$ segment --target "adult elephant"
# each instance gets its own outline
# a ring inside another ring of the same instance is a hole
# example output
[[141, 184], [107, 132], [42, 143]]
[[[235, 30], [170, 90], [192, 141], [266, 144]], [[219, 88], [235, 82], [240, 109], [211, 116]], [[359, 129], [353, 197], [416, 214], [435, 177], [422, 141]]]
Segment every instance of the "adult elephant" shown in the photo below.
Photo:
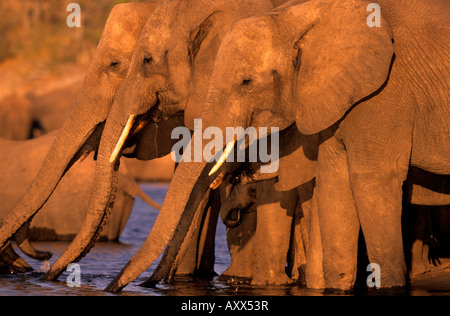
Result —
[[4, 249], [11, 237], [22, 227], [29, 225], [30, 220], [47, 200], [55, 189], [62, 177], [75, 162], [97, 148], [104, 124], [115, 94], [121, 81], [125, 77], [133, 51], [141, 31], [148, 17], [157, 5], [159, 1], [146, 1], [137, 3], [130, 3], [117, 5], [113, 8], [107, 21], [100, 41], [83, 83], [68, 118], [59, 132], [38, 173], [25, 194], [7, 218], [3, 219], [0, 229], [0, 250]]
[[[86, 152], [97, 149], [96, 145], [100, 135], [99, 124], [108, 117], [98, 152], [96, 180], [87, 219], [78, 236], [63, 255], [58, 259], [47, 274], [45, 279], [56, 279], [70, 262], [81, 259], [93, 244], [98, 226], [103, 224], [107, 213], [114, 199], [117, 181], [118, 157], [126, 137], [120, 135], [124, 126], [133, 127], [132, 131], [133, 139], [126, 144], [127, 149], [122, 153], [142, 159], [151, 159], [169, 153], [175, 141], [168, 140], [173, 127], [192, 124], [192, 118], [198, 113], [207, 89], [207, 79], [212, 72], [214, 57], [221, 40], [230, 24], [240, 17], [263, 12], [273, 7], [270, 1], [213, 1], [198, 1], [167, 1], [157, 8], [149, 20], [143, 32], [123, 86], [115, 99], [115, 104], [109, 113], [109, 108], [112, 98], [107, 98], [108, 104], [101, 110], [93, 112], [87, 107], [75, 106], [75, 110], [66, 122], [49, 155], [60, 153], [57, 160], [61, 162], [62, 171]], [[14, 214], [6, 219], [0, 229], [0, 245], [4, 245], [5, 241], [36, 211], [58, 182], [61, 174], [50, 178], [50, 185], [42, 185], [46, 190], [38, 191], [39, 184], [46, 178], [42, 176], [49, 164], [45, 165], [22, 201], [16, 206]], [[78, 124], [82, 127], [76, 131], [79, 137], [72, 138], [73, 149], [59, 152], [59, 148], [64, 147], [59, 139], [68, 137], [67, 133]], [[72, 118], [86, 116], [85, 122], [77, 122]], [[118, 60], [110, 65], [124, 70]], [[157, 247], [163, 247], [166, 242], [162, 241]], [[186, 116], [181, 115], [180, 111], [186, 110]], [[94, 89], [98, 84], [90, 83]], [[130, 112], [139, 116], [133, 115], [129, 120]], [[133, 107], [126, 107], [129, 102]], [[139, 115], [149, 110], [146, 115]], [[153, 122], [145, 125], [145, 121]], [[132, 100], [129, 94], [134, 94]]]
[[[39, 212], [34, 218], [30, 226], [30, 240], [36, 240], [67, 241], [72, 240], [80, 228], [86, 213], [92, 187], [95, 168], [95, 161], [91, 159], [86, 159], [71, 168]], [[56, 133], [52, 133], [27, 141], [0, 141], [0, 177], [2, 181], [0, 185], [0, 218], [5, 218], [9, 212], [23, 195], [38, 171], [56, 137]], [[142, 190], [128, 171], [123, 167], [119, 176], [117, 199], [107, 224], [99, 236], [103, 240], [118, 240], [122, 231], [125, 226], [133, 208], [134, 200], [136, 195], [152, 207], [159, 209], [160, 205], [147, 196]]]
[[[379, 1], [383, 15], [376, 17], [380, 27], [370, 27], [369, 2], [350, 0], [335, 1], [315, 0], [303, 4], [286, 5], [265, 15], [239, 21], [227, 34], [220, 48], [202, 116], [204, 127], [217, 126], [224, 130], [226, 126], [259, 127], [275, 126], [283, 129], [295, 123], [299, 131], [306, 134], [320, 133], [317, 181], [316, 181], [326, 287], [348, 289], [353, 286], [356, 275], [357, 244], [360, 225], [364, 234], [370, 261], [381, 266], [381, 287], [401, 286], [405, 284], [405, 267], [401, 231], [402, 185], [410, 165], [438, 174], [450, 173], [448, 88], [445, 76], [449, 59], [448, 19], [449, 5], [447, 1]], [[174, 176], [161, 212], [168, 208], [183, 215], [181, 223], [170, 221], [171, 233], [177, 228], [177, 236], [183, 236], [185, 221], [192, 216], [198, 196], [207, 189], [213, 179], [210, 174], [212, 163], [180, 163]], [[121, 287], [132, 269], [145, 259], [138, 253], [133, 261], [108, 288], [116, 289]], [[229, 168], [226, 162], [221, 170]], [[144, 244], [143, 249], [153, 251]]]

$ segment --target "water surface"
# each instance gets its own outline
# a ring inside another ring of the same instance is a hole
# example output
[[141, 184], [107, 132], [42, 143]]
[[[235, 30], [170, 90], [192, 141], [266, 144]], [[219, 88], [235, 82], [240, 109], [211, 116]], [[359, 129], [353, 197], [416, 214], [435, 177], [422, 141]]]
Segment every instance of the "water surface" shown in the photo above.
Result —
[[[60, 276], [57, 282], [42, 281], [43, 271], [55, 261], [69, 244], [65, 242], [35, 242], [34, 244], [38, 249], [50, 251], [54, 254], [52, 259], [45, 263], [22, 256], [36, 271], [30, 273], [14, 275], [0, 275], [0, 295], [70, 295], [97, 296], [114, 295], [103, 291], [103, 290], [140, 247], [145, 240], [157, 216], [157, 211], [136, 198], [134, 209], [121, 237], [119, 242], [97, 243], [87, 256], [79, 262], [81, 273], [81, 288], [70, 288], [66, 282], [70, 272], [66, 272]], [[253, 287], [246, 285], [230, 286], [215, 279], [195, 282], [177, 282], [173, 285], [159, 284], [154, 288], [144, 288], [139, 286], [151, 273], [158, 263], [156, 262], [137, 279], [128, 285], [120, 295], [177, 296], [229, 295], [276, 296], [306, 296], [325, 295], [322, 291], [309, 290], [296, 286], [268, 287]], [[414, 281], [408, 295], [450, 295], [450, 270], [440, 272], [421, 277]], [[224, 226], [218, 222], [215, 254], [216, 258], [215, 271], [219, 274], [226, 270], [230, 262], [230, 258], [226, 243]], [[161, 205], [168, 188], [167, 184], [142, 184], [144, 191]]]

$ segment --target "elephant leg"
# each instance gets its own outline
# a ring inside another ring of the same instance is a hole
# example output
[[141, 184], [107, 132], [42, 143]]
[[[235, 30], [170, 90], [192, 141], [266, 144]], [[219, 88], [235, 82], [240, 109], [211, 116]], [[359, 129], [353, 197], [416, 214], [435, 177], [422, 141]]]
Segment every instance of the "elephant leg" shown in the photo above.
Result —
[[309, 221], [307, 221], [306, 234], [308, 242], [306, 250], [306, 285], [308, 288], [319, 289], [324, 289], [325, 284], [322, 261], [323, 261], [323, 255], [322, 242], [320, 232], [319, 214], [317, 192], [315, 188], [315, 182], [313, 179], [312, 184], [308, 183], [298, 188], [299, 192], [300, 201], [306, 200], [303, 204], [303, 211], [307, 219], [309, 216]]
[[272, 179], [258, 182], [256, 194], [257, 198], [257, 220], [255, 245], [256, 267], [256, 274], [251, 283], [255, 285], [279, 285], [292, 283], [292, 279], [288, 277], [285, 270], [292, 226], [293, 215], [298, 198], [296, 189], [284, 192], [277, 192], [274, 187], [276, 179]]
[[[255, 236], [257, 216], [256, 213], [256, 187], [257, 183], [252, 183], [243, 185], [241, 184], [233, 185], [229, 183], [219, 187], [221, 198], [221, 208], [220, 212], [221, 218], [226, 227], [226, 236], [227, 244], [231, 258], [231, 262], [227, 269], [219, 276], [219, 280], [231, 283], [250, 283], [255, 275]], [[236, 220], [236, 215], [234, 210], [241, 210], [240, 215], [240, 220]]]
[[289, 253], [288, 270], [290, 277], [295, 280], [300, 284], [305, 284], [310, 288], [320, 289], [324, 287], [322, 263], [322, 249], [320, 235], [320, 231], [318, 219], [318, 210], [313, 201], [313, 195], [315, 183], [315, 179], [297, 187], [298, 197], [298, 201], [295, 212]]
[[286, 270], [288, 276], [299, 284], [304, 285], [305, 281], [306, 267], [306, 252], [309, 240], [309, 231], [305, 231], [305, 227], [309, 227], [310, 216], [309, 211], [309, 203], [301, 203], [299, 200], [295, 208], [294, 217], [292, 225], [291, 237]]
[[428, 244], [425, 243], [427, 224], [429, 218], [429, 214], [431, 207], [427, 206], [417, 205], [411, 205], [408, 209], [410, 212], [411, 222], [409, 223], [411, 227], [407, 227], [408, 231], [412, 231], [410, 250], [411, 250], [410, 259], [411, 260], [410, 275], [413, 276], [421, 274], [431, 270], [428, 261]]
[[387, 287], [404, 286], [406, 282], [406, 266], [403, 245], [402, 226], [402, 186], [405, 179], [408, 167], [408, 160], [401, 161], [401, 159], [384, 165], [367, 165], [360, 157], [365, 155], [349, 155], [351, 185], [357, 208], [362, 230], [366, 244], [370, 264], [378, 264], [380, 268], [381, 283], [380, 287]]
[[319, 166], [316, 184], [319, 213], [320, 230], [323, 250], [323, 266], [325, 282], [325, 287], [344, 290], [348, 290], [352, 288], [356, 279], [357, 265], [357, 255], [359, 231], [360, 229], [359, 222], [351, 188], [345, 149], [340, 141], [334, 137], [331, 137], [322, 144], [319, 153], [318, 162]]

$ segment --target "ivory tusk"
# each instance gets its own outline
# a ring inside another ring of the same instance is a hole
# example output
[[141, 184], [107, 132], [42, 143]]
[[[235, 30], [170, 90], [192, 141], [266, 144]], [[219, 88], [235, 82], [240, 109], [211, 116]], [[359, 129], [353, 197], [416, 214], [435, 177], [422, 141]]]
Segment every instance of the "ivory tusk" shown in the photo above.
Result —
[[228, 174], [224, 171], [222, 171], [215, 179], [212, 183], [211, 182], [210, 188], [214, 190], [218, 188], [223, 182], [225, 177]]
[[137, 115], [130, 115], [126, 124], [118, 141], [110, 158], [110, 163], [113, 163], [116, 159], [126, 140], [134, 123], [136, 116]]
[[233, 149], [234, 146], [236, 142], [234, 139], [233, 141], [231, 141], [227, 144], [225, 149], [221, 156], [217, 162], [211, 170], [208, 175], [210, 176], [216, 172], [222, 165], [226, 160], [229, 155]]

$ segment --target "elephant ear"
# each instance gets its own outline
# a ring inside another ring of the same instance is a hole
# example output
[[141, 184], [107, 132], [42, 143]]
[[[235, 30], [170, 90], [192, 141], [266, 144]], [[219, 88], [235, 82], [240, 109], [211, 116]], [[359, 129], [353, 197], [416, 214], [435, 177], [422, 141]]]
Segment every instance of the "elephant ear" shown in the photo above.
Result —
[[280, 134], [280, 157], [278, 173], [278, 180], [274, 187], [278, 191], [288, 191], [310, 181], [316, 177], [317, 160], [319, 145], [319, 134], [308, 135], [304, 135], [298, 131], [294, 124], [281, 133]]
[[211, 14], [198, 25], [192, 29], [189, 35], [189, 52], [191, 68], [193, 75], [189, 95], [189, 100], [185, 110], [185, 126], [192, 130], [194, 127], [193, 122], [195, 118], [201, 117], [201, 107], [205, 102], [208, 88], [209, 80], [213, 71], [215, 58], [224, 34], [219, 34], [222, 28], [224, 14], [220, 10]]
[[362, 1], [349, 0], [335, 1], [313, 1], [289, 8], [292, 14], [297, 18], [296, 23], [302, 26], [297, 30], [297, 39], [295, 40], [293, 65], [294, 69], [293, 90], [296, 125], [300, 132], [309, 135], [322, 131], [337, 122], [355, 103], [377, 91], [387, 80], [393, 55], [393, 48], [390, 32], [385, 21], [381, 19], [381, 27], [369, 27], [367, 20], [370, 14], [367, 10], [369, 4]]

